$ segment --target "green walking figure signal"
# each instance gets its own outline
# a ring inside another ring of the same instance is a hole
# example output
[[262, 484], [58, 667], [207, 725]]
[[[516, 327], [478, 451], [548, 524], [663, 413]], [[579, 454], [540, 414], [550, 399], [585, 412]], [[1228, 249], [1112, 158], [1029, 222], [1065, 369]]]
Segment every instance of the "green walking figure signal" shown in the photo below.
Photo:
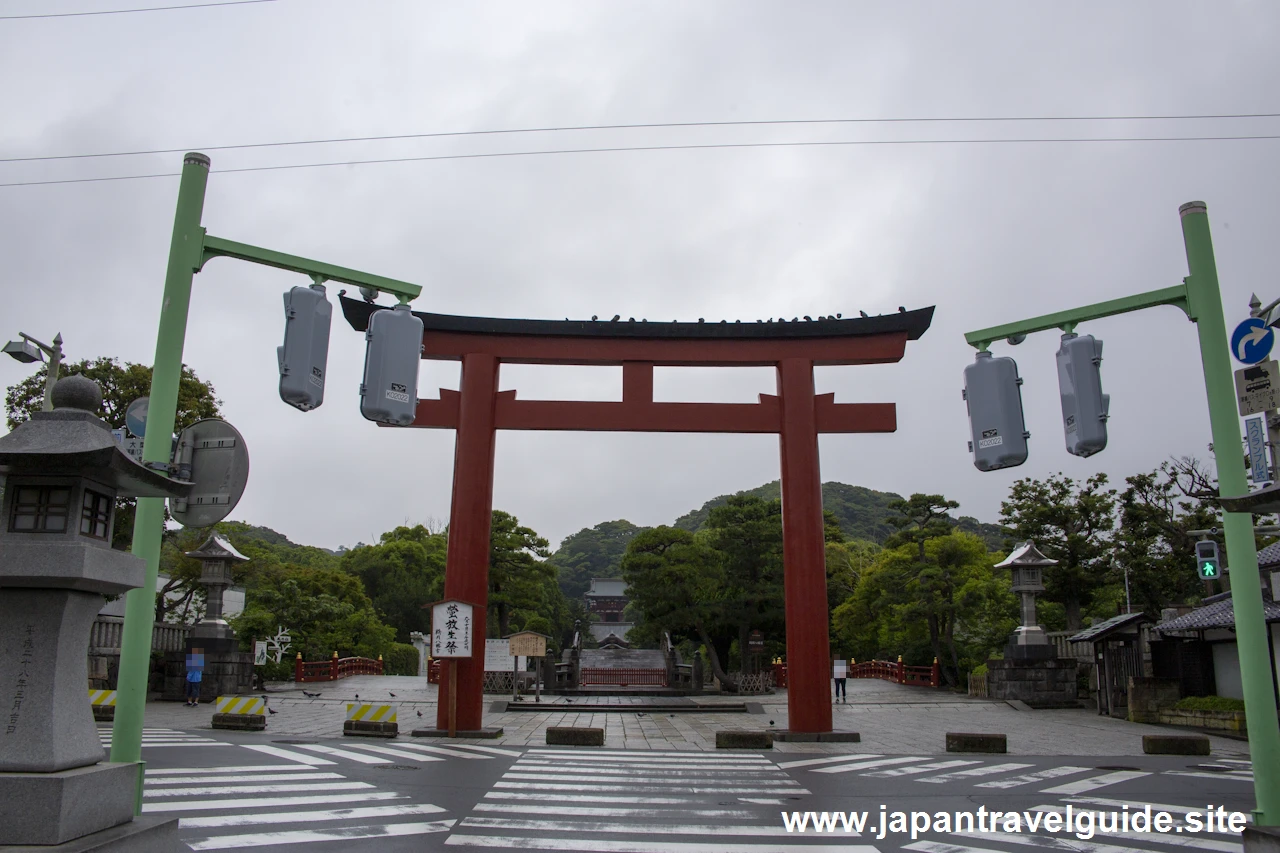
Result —
[[1210, 580], [1219, 579], [1221, 575], [1221, 568], [1219, 560], [1218, 542], [1211, 540], [1197, 542], [1195, 546], [1198, 572], [1201, 579]]

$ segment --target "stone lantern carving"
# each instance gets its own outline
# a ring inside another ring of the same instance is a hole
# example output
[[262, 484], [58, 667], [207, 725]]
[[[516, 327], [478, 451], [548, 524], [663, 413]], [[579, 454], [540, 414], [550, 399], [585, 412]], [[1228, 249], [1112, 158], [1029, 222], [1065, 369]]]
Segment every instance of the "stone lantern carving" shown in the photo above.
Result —
[[1016, 548], [1006, 560], [997, 564], [996, 568], [1010, 568], [1012, 572], [1012, 591], [1021, 596], [1021, 624], [1010, 638], [1005, 655], [1010, 658], [1035, 660], [1057, 658], [1056, 649], [1050, 643], [1044, 631], [1037, 623], [1035, 597], [1045, 590], [1042, 573], [1045, 566], [1057, 565], [1058, 561], [1049, 558], [1038, 551], [1033, 541], [1028, 540]]
[[177, 849], [176, 822], [155, 817], [133, 818], [140, 766], [135, 763], [106, 763], [86, 693], [88, 678], [86, 650], [91, 626], [106, 596], [144, 585], [145, 561], [111, 547], [116, 497], [186, 497], [193, 485], [171, 479], [132, 460], [118, 446], [107, 424], [94, 415], [103, 399], [96, 383], [80, 375], [59, 379], [52, 391], [53, 411], [37, 413], [0, 440], [0, 472], [7, 476], [0, 511], [0, 685], [4, 707], [0, 727], [0, 845], [54, 845], [85, 837], [121, 839], [122, 849], [148, 850]]
[[232, 571], [235, 563], [248, 562], [248, 558], [239, 553], [229, 541], [215, 532], [197, 550], [186, 552], [185, 556], [201, 560], [200, 583], [206, 587], [206, 608], [204, 617], [193, 627], [190, 637], [193, 644], [200, 645], [207, 651], [233, 651], [238, 649], [238, 642], [235, 633], [222, 617], [224, 591], [232, 582]]

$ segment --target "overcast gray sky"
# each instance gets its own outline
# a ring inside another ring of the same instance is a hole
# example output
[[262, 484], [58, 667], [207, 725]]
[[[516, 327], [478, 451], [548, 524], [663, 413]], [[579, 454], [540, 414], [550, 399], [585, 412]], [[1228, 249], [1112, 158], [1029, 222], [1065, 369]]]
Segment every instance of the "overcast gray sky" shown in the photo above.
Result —
[[[548, 149], [756, 142], [951, 140], [1280, 134], [1280, 119], [876, 123], [581, 131], [219, 150], [211, 146], [363, 136], [563, 126], [759, 120], [1192, 115], [1278, 112], [1280, 5], [1271, 2], [885, 3], [639, 2], [443, 3], [402, 0], [280, 0], [229, 7], [0, 21], [0, 158], [172, 149], [207, 150], [213, 161], [203, 222], [211, 234], [416, 282], [425, 288], [415, 307], [441, 313], [538, 318], [744, 319], [938, 306], [932, 328], [897, 365], [820, 369], [818, 387], [843, 402], [897, 402], [897, 433], [822, 437], [822, 477], [881, 490], [942, 492], [982, 521], [993, 521], [1015, 478], [1106, 473], [1118, 482], [1175, 455], [1206, 457], [1210, 436], [1195, 328], [1171, 307], [1081, 325], [1105, 341], [1104, 389], [1112, 395], [1109, 448], [1083, 461], [1064, 451], [1054, 361], [1057, 333], [1039, 333], [1014, 351], [1021, 372], [1032, 456], [1023, 467], [983, 475], [972, 466], [961, 390], [969, 330], [1178, 283], [1186, 272], [1177, 206], [1195, 198], [1208, 203], [1229, 326], [1246, 316], [1249, 293], [1280, 298], [1279, 140], [1161, 142], [893, 144], [560, 154], [225, 173], [241, 167]], [[196, 277], [184, 361], [217, 388], [226, 418], [244, 433], [253, 459], [249, 485], [233, 516], [322, 547], [353, 546], [405, 521], [448, 520], [454, 433], [376, 428], [357, 411], [364, 340], [335, 316], [325, 405], [305, 415], [278, 401], [275, 351], [283, 332], [281, 293], [304, 277], [219, 258]], [[0, 337], [63, 335], [69, 360], [107, 355], [151, 363], [178, 180], [158, 179], [0, 187]], [[495, 502], [553, 541], [609, 518], [662, 524], [710, 498], [778, 478], [776, 437], [507, 432], [498, 436]], [[621, 399], [620, 368], [504, 367], [501, 384], [526, 398]], [[748, 402], [775, 389], [771, 370], [658, 370], [658, 399]], [[0, 163], [0, 183], [178, 172], [181, 153], [116, 158]], [[0, 0], [0, 17], [136, 7], [146, 2]], [[458, 386], [457, 364], [422, 362], [419, 396]], [[0, 386], [19, 381], [31, 367], [2, 359]]]

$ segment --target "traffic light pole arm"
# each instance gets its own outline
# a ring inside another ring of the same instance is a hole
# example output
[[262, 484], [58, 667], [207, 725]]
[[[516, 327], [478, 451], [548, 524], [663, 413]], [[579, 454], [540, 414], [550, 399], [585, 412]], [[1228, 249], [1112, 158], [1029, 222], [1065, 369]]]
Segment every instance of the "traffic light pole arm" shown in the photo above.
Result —
[[1197, 317], [1190, 306], [1186, 284], [1176, 286], [1116, 299], [972, 332], [965, 335], [966, 342], [983, 352], [991, 343], [1003, 339], [1056, 328], [1071, 332], [1078, 323], [1163, 305], [1171, 305], [1181, 308], [1193, 322]]
[[396, 296], [400, 303], [406, 303], [420, 295], [422, 288], [417, 285], [305, 258], [216, 237], [205, 234], [197, 272], [213, 257], [229, 257], [296, 272], [326, 280], [349, 284], [360, 287], [367, 287]]

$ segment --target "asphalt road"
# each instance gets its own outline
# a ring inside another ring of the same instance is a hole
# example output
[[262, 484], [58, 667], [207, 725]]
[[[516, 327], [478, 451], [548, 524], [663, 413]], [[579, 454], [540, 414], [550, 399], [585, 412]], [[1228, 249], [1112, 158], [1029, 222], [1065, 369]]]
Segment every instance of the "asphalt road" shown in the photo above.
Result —
[[[1184, 813], [1210, 805], [1247, 813], [1253, 802], [1249, 761], [1146, 756], [1114, 759], [1033, 756], [814, 754], [739, 751], [706, 752], [458, 745], [427, 739], [307, 739], [224, 732], [147, 729], [143, 752], [147, 765], [144, 810], [180, 817], [182, 839], [194, 850], [249, 848], [271, 851], [416, 851], [467, 848], [602, 851], [613, 853], [705, 853], [819, 850], [960, 853], [1026, 850], [1029, 846], [1083, 853], [1239, 851], [1238, 833], [1190, 831], [1198, 816], [1184, 821]], [[1094, 830], [1091, 839], [1061, 831], [999, 832], [980, 824], [965, 833], [911, 832], [912, 813], [997, 811], [1078, 817], [1080, 810], [1140, 811], [1147, 805], [1171, 812], [1176, 822], [1165, 835]], [[879, 832], [897, 810], [906, 814], [904, 832]], [[816, 831], [813, 816], [827, 812], [836, 831]], [[808, 812], [802, 833], [794, 823]], [[796, 813], [788, 830], [783, 813]]]

